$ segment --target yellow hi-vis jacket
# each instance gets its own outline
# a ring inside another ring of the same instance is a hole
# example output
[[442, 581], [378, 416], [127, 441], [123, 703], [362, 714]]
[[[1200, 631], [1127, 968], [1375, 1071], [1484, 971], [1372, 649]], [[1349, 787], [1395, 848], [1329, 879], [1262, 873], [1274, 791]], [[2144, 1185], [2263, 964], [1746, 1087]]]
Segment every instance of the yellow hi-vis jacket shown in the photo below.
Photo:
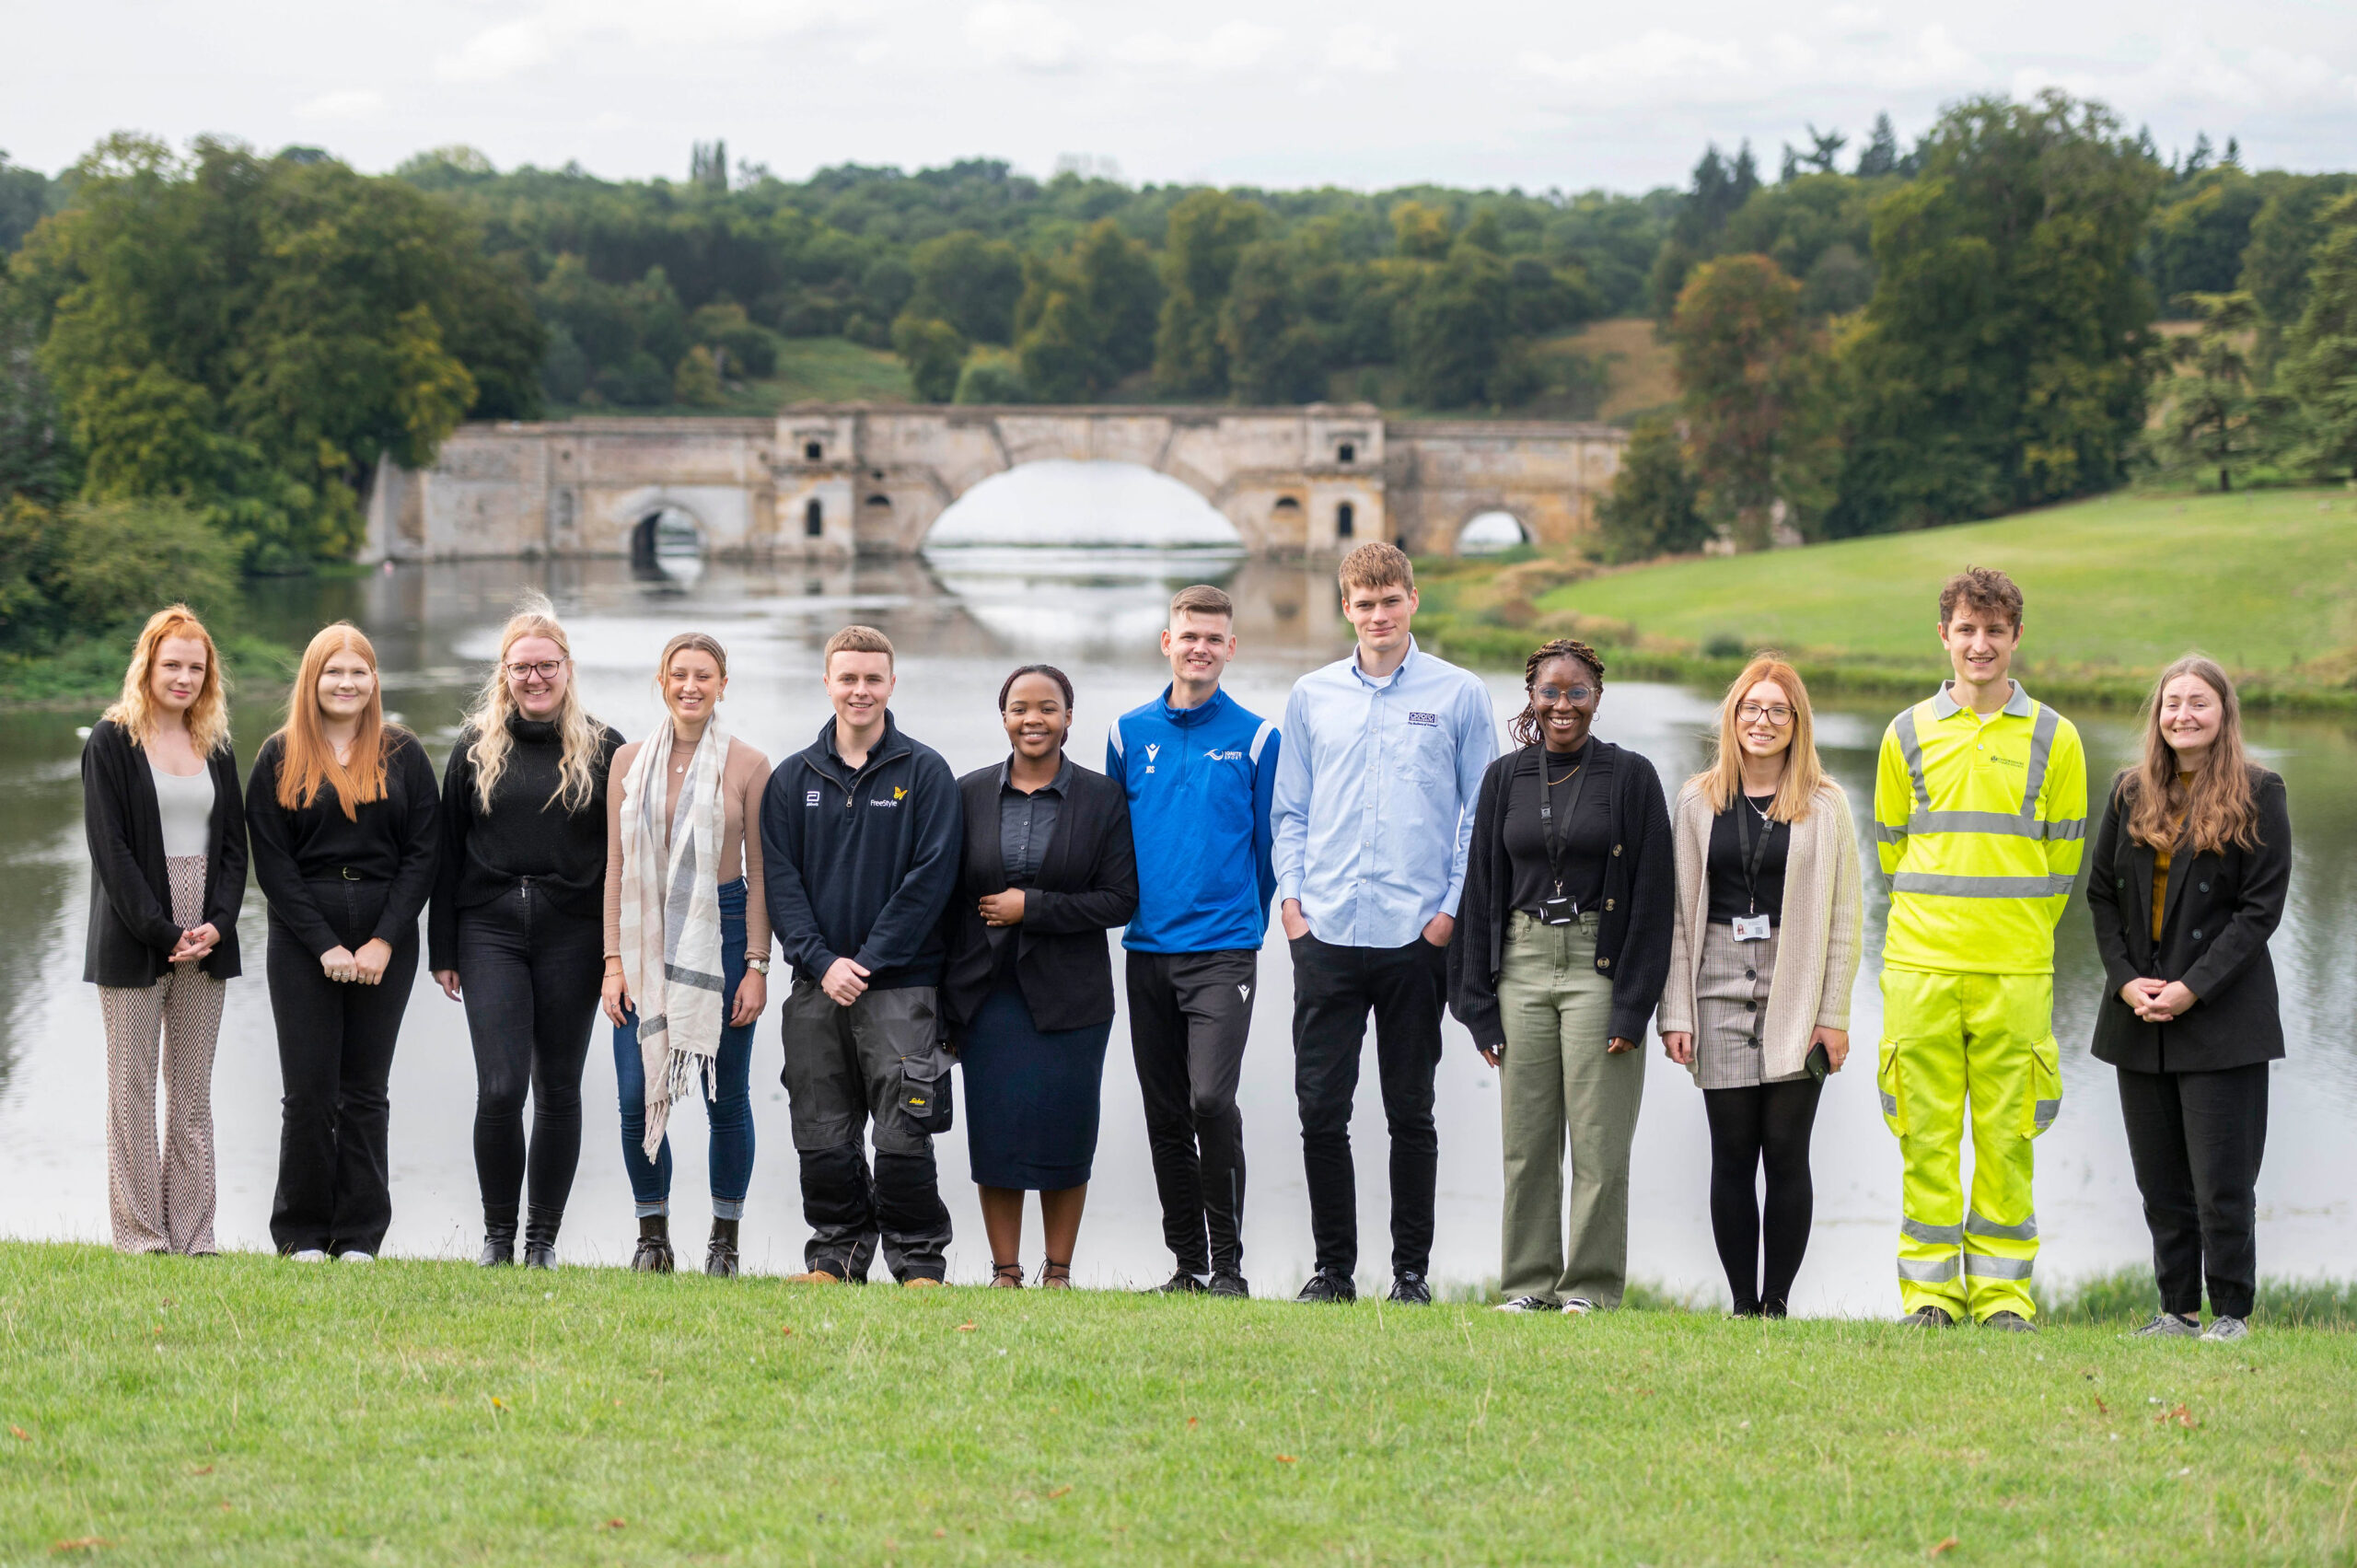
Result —
[[1880, 751], [1875, 806], [1879, 862], [1893, 886], [1884, 953], [1885, 966], [1940, 973], [2051, 974], [2054, 935], [2083, 858], [2086, 807], [2085, 761], [2078, 732], [2050, 707], [2032, 701], [2015, 680], [2008, 705], [1985, 721], [1953, 700], [1947, 688], [1898, 714], [1887, 730]]

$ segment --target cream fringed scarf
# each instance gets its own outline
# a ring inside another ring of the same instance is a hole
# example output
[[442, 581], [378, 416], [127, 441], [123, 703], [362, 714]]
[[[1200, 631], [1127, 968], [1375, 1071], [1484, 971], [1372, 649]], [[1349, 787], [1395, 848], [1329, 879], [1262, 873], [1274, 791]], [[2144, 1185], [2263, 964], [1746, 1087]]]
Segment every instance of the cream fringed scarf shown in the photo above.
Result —
[[638, 1041], [645, 1079], [645, 1154], [654, 1159], [665, 1135], [670, 1106], [691, 1092], [700, 1076], [716, 1097], [715, 1064], [724, 1015], [723, 958], [717, 878], [724, 819], [721, 788], [730, 741], [716, 716], [708, 723], [690, 761], [668, 833], [663, 817], [667, 793], [665, 772], [674, 736], [668, 723], [646, 738], [625, 780], [619, 813], [622, 854], [620, 942], [624, 981], [638, 1013]]

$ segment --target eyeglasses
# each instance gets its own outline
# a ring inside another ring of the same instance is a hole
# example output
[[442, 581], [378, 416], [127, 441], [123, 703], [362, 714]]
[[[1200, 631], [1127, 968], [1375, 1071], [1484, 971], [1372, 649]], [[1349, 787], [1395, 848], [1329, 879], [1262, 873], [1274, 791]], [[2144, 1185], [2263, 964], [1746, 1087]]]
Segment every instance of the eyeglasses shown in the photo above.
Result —
[[1535, 701], [1550, 704], [1567, 701], [1573, 703], [1585, 703], [1596, 694], [1596, 689], [1583, 685], [1558, 687], [1551, 685], [1541, 685], [1533, 689], [1532, 695]]
[[504, 667], [509, 679], [518, 682], [536, 678], [544, 682], [552, 680], [564, 666], [563, 658], [527, 663], [508, 663]]
[[1739, 720], [1747, 724], [1757, 723], [1763, 719], [1772, 727], [1782, 728], [1792, 723], [1794, 710], [1785, 705], [1764, 705], [1755, 702], [1744, 702], [1736, 711]]

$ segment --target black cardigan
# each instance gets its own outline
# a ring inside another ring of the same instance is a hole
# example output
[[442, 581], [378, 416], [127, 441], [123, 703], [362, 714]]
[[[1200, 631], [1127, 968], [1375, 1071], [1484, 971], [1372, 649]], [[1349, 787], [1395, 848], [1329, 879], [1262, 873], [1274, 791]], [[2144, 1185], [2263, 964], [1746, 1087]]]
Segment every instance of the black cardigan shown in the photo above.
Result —
[[601, 923], [607, 851], [607, 794], [612, 756], [623, 742], [618, 731], [590, 720], [598, 739], [590, 798], [570, 812], [552, 798], [562, 784], [563, 744], [552, 721], [509, 719], [510, 750], [488, 814], [479, 805], [472, 752], [476, 731], [464, 728], [447, 757], [441, 793], [441, 837], [435, 891], [427, 922], [428, 967], [432, 971], [457, 969], [459, 916], [507, 894], [526, 877], [547, 897], [551, 912], [590, 924]]
[[[1613, 981], [1608, 1037], [1641, 1042], [1668, 977], [1676, 898], [1673, 841], [1667, 807], [1656, 771], [1643, 755], [1596, 738], [1612, 762], [1612, 848], [1607, 864], [1595, 968]], [[1535, 747], [1525, 747], [1494, 760], [1483, 775], [1477, 804], [1461, 902], [1448, 953], [1451, 1009], [1482, 1049], [1496, 1049], [1505, 1041], [1495, 986], [1502, 961], [1513, 873], [1504, 842], [1504, 818], [1516, 768]]]
[[308, 807], [283, 808], [275, 798], [284, 738], [274, 734], [261, 747], [249, 785], [247, 807], [255, 874], [275, 920], [284, 923], [313, 956], [322, 956], [343, 943], [310, 895], [309, 882], [347, 879], [389, 887], [383, 912], [370, 935], [395, 947], [412, 935], [434, 886], [439, 831], [439, 801], [436, 781], [422, 743], [406, 730], [385, 726], [386, 795], [356, 807], [356, 819], [346, 819], [333, 786], [324, 784]]
[[[2126, 833], [2123, 797], [2134, 782], [2114, 786], [2099, 823], [2086, 897], [2106, 975], [2106, 993], [2098, 1009], [2092, 1048], [2096, 1058], [2136, 1072], [2215, 1071], [2278, 1059], [2285, 1053], [2276, 980], [2267, 944], [2283, 912], [2292, 862], [2291, 832], [2285, 787], [2280, 775], [2257, 767], [2251, 769], [2258, 843], [2247, 850], [2230, 844], [2223, 854], [2173, 854], [2166, 888], [2163, 935], [2156, 950], [2150, 930], [2155, 853]], [[2188, 1011], [2165, 1025], [2142, 1021], [2118, 993], [2137, 977], [2180, 981], [2199, 998]]]
[[[1017, 942], [1016, 976], [1036, 1027], [1050, 1033], [1107, 1022], [1116, 1010], [1106, 931], [1127, 923], [1137, 907], [1138, 887], [1126, 793], [1108, 776], [1075, 764], [1037, 882], [1025, 890], [1025, 917], [1009, 935]], [[981, 897], [1008, 889], [1000, 844], [1001, 764], [970, 772], [958, 781], [965, 826], [960, 877], [943, 921], [948, 954], [941, 987], [942, 1008], [958, 1034], [969, 1026], [991, 991], [994, 958], [988, 933], [976, 907]]]
[[[168, 955], [179, 943], [182, 929], [173, 918], [159, 808], [147, 755], [124, 727], [103, 718], [91, 730], [81, 757], [86, 830], [93, 868], [84, 979], [105, 987], [139, 988], [152, 984], [167, 971]], [[226, 743], [206, 760], [214, 788], [203, 917], [219, 931], [219, 943], [197, 967], [218, 980], [240, 974], [237, 923], [247, 882], [248, 842], [237, 758]]]

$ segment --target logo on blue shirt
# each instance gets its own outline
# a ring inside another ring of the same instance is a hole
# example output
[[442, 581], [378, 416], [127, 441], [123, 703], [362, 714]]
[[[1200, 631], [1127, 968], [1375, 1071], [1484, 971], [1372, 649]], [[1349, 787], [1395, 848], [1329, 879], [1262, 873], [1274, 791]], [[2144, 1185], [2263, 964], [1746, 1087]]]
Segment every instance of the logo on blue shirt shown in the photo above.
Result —
[[1408, 723], [1423, 726], [1437, 726], [1440, 721], [1437, 713], [1410, 711], [1407, 716]]

